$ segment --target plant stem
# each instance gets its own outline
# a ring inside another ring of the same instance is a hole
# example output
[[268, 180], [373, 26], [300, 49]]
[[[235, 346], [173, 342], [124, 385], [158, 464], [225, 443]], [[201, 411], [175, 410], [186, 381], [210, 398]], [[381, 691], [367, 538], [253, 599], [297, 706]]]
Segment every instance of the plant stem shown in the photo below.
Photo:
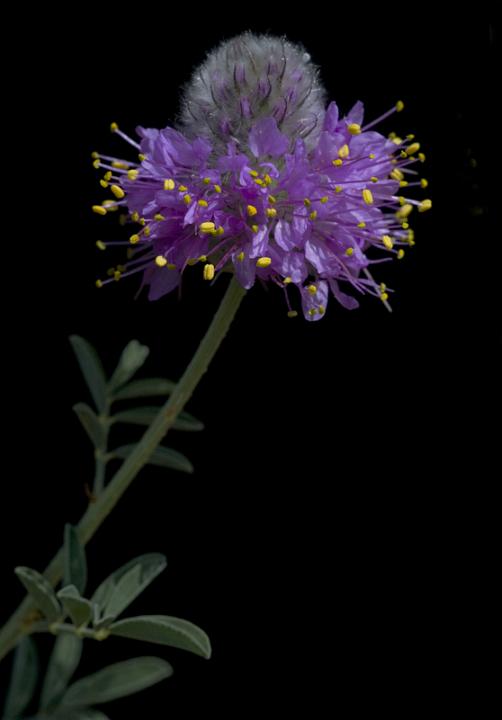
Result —
[[[78, 526], [79, 539], [85, 546], [112, 510], [138, 473], [148, 460], [184, 407], [204, 374], [227, 332], [246, 291], [232, 278], [221, 304], [196, 352], [170, 397], [163, 406], [131, 454], [124, 462], [94, 504], [89, 505]], [[0, 661], [16, 645], [22, 633], [29, 629], [30, 615], [35, 609], [35, 605], [27, 596], [5, 625], [0, 632]], [[62, 578], [63, 552], [61, 548], [46, 569], [44, 575], [53, 586]]]

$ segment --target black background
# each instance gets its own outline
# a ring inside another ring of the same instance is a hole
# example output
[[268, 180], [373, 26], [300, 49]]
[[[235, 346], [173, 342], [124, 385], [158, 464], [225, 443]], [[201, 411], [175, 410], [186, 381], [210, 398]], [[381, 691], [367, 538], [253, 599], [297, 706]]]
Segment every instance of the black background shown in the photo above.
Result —
[[[76, 522], [87, 504], [83, 486], [92, 476], [92, 453], [70, 407], [87, 396], [66, 338], [74, 332], [90, 339], [99, 349], [110, 372], [123, 344], [135, 337], [152, 348], [144, 373], [179, 377], [215, 311], [227, 282], [224, 277], [211, 289], [192, 270], [180, 301], [174, 294], [155, 303], [135, 298], [135, 278], [96, 291], [94, 281], [108, 265], [94, 241], [115, 237], [115, 219], [93, 216], [89, 205], [104, 197], [89, 159], [92, 150], [121, 154], [122, 144], [108, 132], [112, 120], [132, 134], [135, 126], [162, 127], [175, 120], [180, 87], [214, 44], [243, 30], [269, 31], [303, 43], [318, 64], [329, 95], [346, 111], [360, 98], [370, 119], [402, 99], [407, 109], [380, 130], [416, 134], [426, 153], [433, 212], [415, 217], [416, 247], [382, 276], [396, 291], [391, 315], [375, 300], [362, 297], [360, 310], [348, 312], [331, 301], [326, 318], [317, 323], [286, 319], [281, 293], [257, 287], [246, 297], [230, 335], [188, 408], [207, 424], [204, 434], [170, 434], [168, 443], [188, 454], [197, 468], [193, 477], [146, 468], [88, 547], [92, 584], [136, 554], [155, 550], [168, 555], [169, 569], [134, 605], [136, 613], [170, 613], [199, 623], [211, 636], [215, 654], [209, 662], [161, 647], [157, 652], [175, 665], [175, 676], [159, 687], [109, 707], [110, 717], [187, 717], [204, 712], [225, 715], [344, 708], [426, 709], [439, 690], [435, 707], [448, 708], [451, 692], [462, 699], [467, 690], [450, 670], [466, 641], [457, 634], [463, 585], [461, 567], [474, 566], [473, 540], [480, 533], [474, 486], [483, 474], [467, 466], [479, 417], [468, 408], [485, 398], [500, 332], [492, 314], [494, 285], [487, 280], [496, 250], [490, 214], [486, 132], [494, 122], [490, 65], [494, 39], [489, 23], [466, 14], [448, 20], [392, 7], [378, 15], [354, 8], [331, 14], [319, 6], [258, 10], [257, 5], [228, 12], [221, 6], [160, 8], [143, 4], [129, 11], [30, 14], [29, 26], [21, 26], [17, 45], [29, 68], [19, 81], [17, 53], [11, 53], [6, 153], [13, 155], [13, 192], [4, 213], [4, 247], [10, 259], [4, 268], [4, 444], [0, 534], [2, 553], [2, 617], [22, 596], [10, 568], [20, 563], [41, 569], [59, 546], [65, 521]], [[118, 640], [87, 647], [83, 668], [87, 673], [127, 655], [157, 653], [155, 648]]]

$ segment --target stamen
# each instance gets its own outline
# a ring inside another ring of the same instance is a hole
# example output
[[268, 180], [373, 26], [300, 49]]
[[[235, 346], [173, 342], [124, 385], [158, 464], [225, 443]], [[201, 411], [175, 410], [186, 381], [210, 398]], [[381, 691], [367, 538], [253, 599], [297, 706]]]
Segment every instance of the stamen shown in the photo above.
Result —
[[204, 280], [209, 281], [213, 279], [215, 274], [215, 268], [213, 264], [212, 264], [207, 263], [204, 267], [203, 272], [203, 276]]
[[364, 189], [362, 192], [362, 196], [365, 203], [369, 205], [373, 204], [374, 201], [373, 198], [372, 192], [368, 189]]
[[270, 257], [261, 257], [256, 261], [256, 266], [260, 268], [265, 268], [271, 265], [272, 261]]

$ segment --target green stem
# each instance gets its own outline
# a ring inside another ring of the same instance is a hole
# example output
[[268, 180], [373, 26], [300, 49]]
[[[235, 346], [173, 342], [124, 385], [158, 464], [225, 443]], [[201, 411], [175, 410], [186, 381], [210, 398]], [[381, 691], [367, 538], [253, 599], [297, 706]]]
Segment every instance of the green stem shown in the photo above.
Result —
[[[112, 510], [138, 473], [148, 460], [184, 407], [204, 374], [228, 330], [245, 293], [245, 292], [233, 277], [221, 304], [195, 354], [173, 392], [128, 458], [127, 458], [94, 504], [89, 505], [78, 526], [79, 539], [84, 545], [88, 542]], [[20, 637], [29, 627], [31, 613], [36, 609], [30, 597], [26, 597], [5, 625], [0, 632], [0, 661], [16, 645]], [[46, 569], [44, 575], [54, 587], [62, 577], [63, 553], [61, 548]]]

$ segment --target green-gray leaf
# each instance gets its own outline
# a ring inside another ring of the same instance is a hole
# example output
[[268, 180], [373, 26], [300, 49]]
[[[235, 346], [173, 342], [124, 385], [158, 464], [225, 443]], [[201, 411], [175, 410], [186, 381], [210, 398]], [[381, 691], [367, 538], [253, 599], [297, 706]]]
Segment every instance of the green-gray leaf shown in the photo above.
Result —
[[48, 580], [35, 570], [27, 567], [16, 567], [15, 573], [23, 584], [31, 596], [39, 610], [43, 613], [48, 620], [55, 621], [61, 617], [62, 611], [54, 591]]
[[[192, 463], [182, 454], [170, 448], [164, 447], [157, 447], [149, 458], [148, 463], [157, 466], [185, 472], [192, 473], [194, 469]], [[136, 446], [135, 444], [129, 444], [115, 449], [110, 453], [113, 457], [125, 460], [132, 453]]]
[[141, 569], [141, 575], [140, 579], [141, 585], [138, 594], [144, 590], [165, 568], [167, 564], [165, 556], [158, 553], [150, 553], [135, 558], [118, 569], [103, 581], [97, 589], [91, 599], [92, 602], [98, 604], [102, 611], [103, 616], [108, 614], [108, 605], [111, 598], [117, 585], [124, 576], [132, 569], [138, 565]]
[[[135, 424], [145, 426], [150, 425], [156, 417], [162, 406], [146, 406], [126, 410], [118, 413], [111, 418], [112, 422], [117, 423]], [[200, 431], [204, 429], [203, 423], [188, 413], [186, 412], [181, 412], [176, 419], [171, 429], [186, 431]]]
[[123, 400], [170, 395], [173, 391], [177, 383], [167, 379], [161, 378], [149, 378], [135, 381], [134, 381], [123, 387], [116, 392], [114, 396], [114, 400]]
[[74, 585], [70, 585], [60, 590], [57, 595], [66, 611], [69, 615], [74, 625], [77, 627], [85, 626], [91, 619], [93, 612], [93, 607], [91, 602], [85, 598], [81, 597], [77, 589]]
[[64, 585], [74, 585], [80, 594], [84, 594], [87, 581], [87, 568], [85, 552], [84, 548], [79, 541], [76, 529], [68, 523], [65, 527], [64, 544]]
[[189, 651], [208, 659], [211, 655], [211, 646], [207, 634], [199, 627], [185, 620], [173, 617], [160, 615], [152, 615], [127, 618], [111, 625], [109, 629], [113, 635], [165, 645]]
[[75, 671], [79, 664], [81, 656], [83, 643], [82, 639], [74, 634], [65, 632], [57, 636], [44, 681], [41, 697], [40, 710], [46, 710], [49, 706], [57, 703], [65, 690]]
[[116, 369], [109, 383], [109, 390], [112, 394], [114, 390], [128, 382], [144, 363], [150, 352], [148, 347], [140, 344], [137, 340], [131, 340], [123, 351]]
[[83, 338], [73, 334], [70, 338], [70, 342], [75, 353], [81, 370], [92, 396], [98, 411], [101, 412], [106, 408], [106, 387], [107, 383], [106, 378], [101, 362], [97, 353], [93, 346]]
[[92, 675], [83, 678], [70, 686], [63, 697], [62, 704], [67, 707], [84, 706], [106, 702], [119, 698], [128, 696], [151, 686], [169, 677], [172, 673], [172, 667], [162, 659], [153, 657], [139, 657], [111, 665]]
[[73, 406], [73, 410], [76, 414], [80, 422], [91, 441], [94, 447], [99, 447], [102, 445], [104, 434], [104, 429], [97, 416], [91, 408], [86, 403], [78, 403]]
[[27, 636], [21, 640], [15, 652], [10, 684], [4, 709], [3, 720], [11, 720], [20, 717], [31, 700], [36, 685], [38, 673], [38, 662], [35, 644], [31, 637]]

